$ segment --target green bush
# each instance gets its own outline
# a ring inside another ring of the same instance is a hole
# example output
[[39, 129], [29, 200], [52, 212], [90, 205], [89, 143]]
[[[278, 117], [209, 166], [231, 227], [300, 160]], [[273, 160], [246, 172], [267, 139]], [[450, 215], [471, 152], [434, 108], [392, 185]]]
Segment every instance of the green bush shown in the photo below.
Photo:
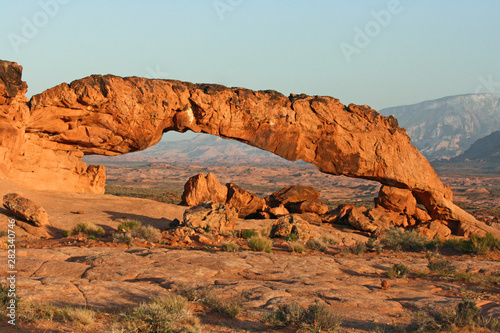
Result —
[[62, 236], [66, 238], [67, 237], [70, 235], [71, 231], [67, 230], [63, 230], [62, 232]]
[[299, 238], [298, 234], [294, 233], [290, 233], [289, 235], [285, 237], [285, 240], [289, 242], [294, 242], [298, 240], [299, 240]]
[[320, 239], [309, 239], [306, 243], [306, 247], [309, 249], [318, 251], [322, 252], [326, 252], [327, 248], [326, 244]]
[[387, 246], [396, 250], [400, 250], [403, 249], [409, 251], [420, 251], [431, 248], [435, 247], [435, 243], [430, 241], [426, 238], [415, 231], [401, 229], [396, 227], [389, 229], [386, 235], [382, 240], [382, 243]]
[[100, 235], [104, 235], [105, 232], [104, 232], [103, 228], [92, 223], [88, 222], [81, 222], [76, 225], [76, 226], [72, 228], [71, 233], [73, 235], [80, 235], [93, 236], [95, 237]]
[[245, 239], [249, 239], [251, 238], [259, 235], [255, 230], [249, 229], [245, 229], [241, 231], [241, 237]]
[[269, 238], [261, 236], [254, 236], [248, 240], [247, 244], [251, 250], [270, 253], [272, 249], [272, 242]]
[[427, 267], [428, 267], [430, 271], [441, 276], [449, 276], [453, 275], [456, 271], [456, 268], [451, 261], [445, 260], [433, 260], [428, 263]]
[[288, 244], [289, 248], [292, 252], [301, 253], [305, 252], [306, 250], [306, 249], [302, 243], [298, 242], [292, 242]]
[[142, 225], [140, 222], [133, 220], [124, 220], [118, 225], [117, 230], [125, 232], [138, 227]]
[[408, 267], [402, 264], [394, 264], [387, 272], [387, 276], [392, 279], [393, 278], [405, 278], [409, 273], [410, 275], [410, 271]]
[[227, 252], [235, 252], [240, 251], [240, 247], [237, 244], [230, 242], [223, 244], [221, 250]]
[[445, 241], [443, 245], [446, 247], [452, 248], [457, 251], [464, 253], [473, 253], [483, 255], [485, 255], [493, 251], [500, 250], [500, 240], [494, 237], [491, 233], [487, 233], [484, 237], [472, 235], [470, 239], [450, 239]]

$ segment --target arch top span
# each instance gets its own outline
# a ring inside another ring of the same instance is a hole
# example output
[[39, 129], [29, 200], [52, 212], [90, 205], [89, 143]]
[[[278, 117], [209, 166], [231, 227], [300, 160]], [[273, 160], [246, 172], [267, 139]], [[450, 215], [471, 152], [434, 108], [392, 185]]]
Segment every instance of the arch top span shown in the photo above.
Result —
[[[243, 88], [230, 88], [213, 84], [195, 84], [187, 82], [106, 75], [93, 75], [68, 84], [64, 83], [33, 96], [28, 104], [29, 116], [22, 120], [24, 147], [42, 147], [56, 155], [59, 168], [79, 175], [68, 180], [75, 184], [66, 184], [70, 190], [84, 192], [102, 192], [104, 188], [104, 170], [97, 167], [90, 171], [80, 159], [84, 154], [117, 155], [145, 149], [159, 142], [164, 131], [188, 131], [201, 132], [239, 141], [271, 152], [289, 160], [301, 159], [316, 166], [324, 173], [374, 180], [386, 185], [410, 190], [419, 202], [425, 205], [433, 217], [448, 220], [476, 220], [453, 204], [451, 192], [441, 181], [427, 160], [410, 142], [405, 130], [399, 127], [395, 117], [384, 117], [366, 105], [344, 105], [337, 99], [328, 96], [284, 95], [272, 90], [254, 91]], [[15, 166], [10, 171], [13, 180], [27, 179]], [[58, 167], [46, 166], [43, 173], [57, 172]]]

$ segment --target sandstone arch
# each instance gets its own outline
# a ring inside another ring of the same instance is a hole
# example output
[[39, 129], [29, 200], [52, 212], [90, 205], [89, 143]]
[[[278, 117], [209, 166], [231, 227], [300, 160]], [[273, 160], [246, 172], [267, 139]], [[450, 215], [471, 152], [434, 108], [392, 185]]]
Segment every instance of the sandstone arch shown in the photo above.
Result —
[[425, 205], [433, 218], [461, 222], [463, 228], [485, 228], [470, 215], [453, 204], [451, 190], [444, 186], [429, 163], [410, 142], [405, 130], [399, 127], [394, 117], [384, 117], [367, 106], [343, 105], [336, 98], [320, 96], [292, 95], [288, 97], [274, 91], [254, 91], [242, 88], [232, 88], [211, 84], [194, 84], [181, 81], [94, 75], [49, 89], [25, 102], [26, 84], [21, 81], [21, 67], [14, 63], [1, 62], [0, 71], [1, 112], [0, 173], [20, 184], [31, 188], [103, 193], [105, 178], [104, 166], [88, 166], [80, 160], [84, 154], [118, 155], [147, 148], [157, 143], [165, 132], [172, 130], [202, 132], [240, 141], [272, 152], [289, 160], [301, 159], [313, 164], [326, 173], [374, 180], [387, 185], [409, 190], [419, 202]]

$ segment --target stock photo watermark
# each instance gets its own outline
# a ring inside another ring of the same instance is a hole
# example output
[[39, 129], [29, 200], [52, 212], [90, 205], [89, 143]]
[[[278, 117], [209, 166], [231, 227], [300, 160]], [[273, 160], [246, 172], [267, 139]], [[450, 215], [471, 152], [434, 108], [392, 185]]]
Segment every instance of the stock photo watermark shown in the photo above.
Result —
[[150, 66], [147, 66], [145, 69], [148, 75], [147, 78], [154, 79], [166, 79], [169, 77], [169, 73], [162, 70], [161, 66], [157, 64], [154, 69]]
[[218, 16], [221, 21], [224, 21], [224, 16], [227, 12], [231, 12], [244, 1], [242, 0], [217, 0], [213, 2], [213, 6]]
[[20, 50], [21, 45], [26, 45], [38, 35], [41, 29], [47, 26], [51, 20], [59, 14], [62, 6], [67, 4], [72, 0], [42, 0], [38, 2], [39, 8], [30, 18], [23, 16], [21, 19], [22, 25], [19, 33], [9, 32], [7, 37], [14, 51], [18, 53]]
[[16, 266], [16, 246], [15, 241], [16, 237], [15, 228], [15, 220], [11, 218], [8, 222], [8, 237], [7, 242], [8, 246], [7, 263], [7, 279], [6, 277], [8, 290], [7, 292], [6, 315], [8, 319], [8, 324], [15, 326], [17, 317], [16, 316], [17, 307], [16, 286], [17, 275]]
[[350, 43], [344, 41], [339, 44], [339, 46], [348, 64], [352, 62], [353, 56], [361, 53], [363, 49], [369, 46], [373, 39], [374, 39], [380, 35], [384, 28], [389, 26], [394, 16], [399, 14], [404, 11], [404, 7], [399, 0], [390, 0], [387, 4], [385, 9], [370, 12], [370, 15], [373, 19], [366, 23], [363, 28], [356, 26], [354, 29], [354, 33], [353, 41]]
[[499, 93], [500, 91], [500, 81], [494, 81], [493, 76], [493, 74], [491, 74], [486, 78], [483, 76], [478, 76], [478, 79], [479, 83], [476, 87], [475, 92], [476, 94], [481, 92], [486, 93]]

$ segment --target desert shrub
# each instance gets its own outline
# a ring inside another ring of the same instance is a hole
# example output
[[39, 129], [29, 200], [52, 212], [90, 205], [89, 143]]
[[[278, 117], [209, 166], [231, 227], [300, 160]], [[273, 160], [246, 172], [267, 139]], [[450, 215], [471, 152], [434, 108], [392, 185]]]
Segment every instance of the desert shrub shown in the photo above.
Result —
[[473, 253], [483, 255], [485, 255], [492, 251], [500, 250], [500, 240], [494, 237], [491, 233], [487, 233], [484, 237], [472, 235], [470, 239], [452, 239], [446, 240], [443, 244], [443, 246], [454, 249], [459, 252], [466, 253]]
[[327, 249], [327, 247], [325, 243], [320, 239], [309, 239], [306, 243], [306, 247], [309, 249], [318, 251], [325, 252]]
[[89, 222], [81, 222], [71, 229], [71, 233], [72, 235], [76, 235], [97, 236], [102, 235], [105, 233], [102, 227], [101, 227]]
[[143, 333], [141, 332], [154, 333], [199, 332], [199, 321], [186, 307], [186, 299], [178, 295], [168, 295], [156, 299], [148, 303], [143, 303], [136, 308], [132, 312], [121, 325], [122, 332]]
[[334, 245], [339, 243], [340, 242], [336, 239], [330, 237], [324, 236], [322, 238], [321, 236], [321, 241], [322, 241], [327, 244]]
[[133, 240], [132, 236], [130, 232], [118, 232], [113, 234], [112, 238], [114, 243], [123, 243], [129, 245], [131, 245]]
[[338, 315], [333, 312], [333, 310], [317, 300], [316, 302], [308, 307], [307, 311], [304, 314], [304, 322], [312, 331], [316, 332], [320, 332], [324, 330], [330, 332], [336, 332], [340, 327], [341, 319]]
[[419, 314], [409, 326], [407, 330], [413, 332], [433, 332], [454, 331], [458, 328], [466, 327], [466, 326], [474, 328], [475, 327], [498, 328], [498, 321], [493, 320], [490, 318], [483, 318], [479, 316], [480, 311], [475, 302], [467, 298], [463, 298], [462, 300], [455, 309], [429, 309], [426, 314]]
[[37, 320], [42, 320], [64, 322], [71, 322], [80, 324], [85, 326], [92, 325], [96, 320], [96, 312], [89, 308], [73, 307], [69, 306], [63, 307], [58, 307], [49, 304], [27, 303], [21, 303], [19, 314], [19, 318], [27, 322], [33, 322]]
[[204, 287], [198, 287], [194, 285], [180, 284], [174, 289], [175, 293], [185, 298], [189, 301], [192, 302], [196, 302], [201, 300], [206, 292], [207, 289]]
[[251, 238], [259, 235], [255, 230], [249, 229], [245, 229], [241, 231], [241, 237], [245, 239], [249, 239]]
[[10, 299], [8, 296], [9, 291], [9, 287], [8, 285], [4, 285], [0, 283], [0, 309], [3, 314], [10, 301]]
[[236, 252], [240, 250], [240, 248], [237, 244], [230, 242], [226, 243], [225, 242], [222, 246], [222, 250], [226, 252]]
[[340, 326], [342, 320], [332, 310], [317, 300], [314, 304], [312, 304], [307, 308], [305, 308], [296, 303], [283, 304], [279, 306], [271, 313], [267, 314], [263, 320], [275, 326], [280, 327], [300, 326], [307, 329], [312, 332], [322, 332], [320, 331], [336, 332]]
[[298, 326], [302, 323], [305, 309], [297, 303], [293, 302], [280, 305], [271, 313], [265, 315], [263, 320], [273, 325], [279, 327]]
[[451, 261], [450, 261], [442, 259], [440, 260], [430, 260], [427, 266], [428, 267], [430, 271], [441, 276], [449, 276], [453, 275], [456, 271], [456, 268]]
[[129, 220], [123, 222], [118, 226], [118, 230], [125, 230], [125, 232], [121, 231], [117, 232], [113, 234], [113, 241], [117, 243], [124, 243], [130, 245], [135, 237], [136, 239], [153, 243], [159, 242], [161, 238], [161, 234], [160, 230], [152, 226], [143, 226], [140, 222]]
[[206, 290], [202, 295], [201, 299], [201, 303], [207, 311], [219, 314], [229, 318], [234, 318], [240, 313], [242, 305], [242, 300], [234, 298], [236, 299], [223, 300], [216, 296], [214, 292], [210, 290]]
[[117, 226], [117, 230], [120, 231], [129, 231], [142, 225], [140, 222], [133, 220], [124, 220]]
[[70, 235], [71, 231], [69, 230], [63, 230], [62, 233], [62, 237], [68, 237]]
[[299, 240], [299, 238], [298, 234], [294, 233], [291, 233], [285, 237], [285, 240], [290, 242], [294, 242], [298, 240]]
[[270, 253], [272, 249], [272, 242], [269, 238], [261, 236], [255, 236], [249, 239], [247, 244], [251, 250]]
[[362, 254], [366, 253], [367, 249], [366, 244], [365, 242], [357, 241], [355, 244], [347, 248], [347, 252], [350, 253], [357, 255], [362, 255]]
[[415, 231], [400, 229], [402, 228], [392, 228], [388, 230], [386, 236], [382, 239], [382, 243], [387, 246], [394, 249], [399, 250], [403, 249], [409, 251], [421, 251], [427, 248], [431, 248], [436, 245], [431, 242], [426, 238]]
[[154, 242], [158, 242], [161, 238], [161, 234], [160, 230], [152, 226], [147, 225], [149, 226], [141, 226], [131, 229], [131, 233], [132, 237], [142, 240], [154, 243]]
[[305, 252], [306, 250], [305, 246], [302, 243], [298, 242], [292, 242], [288, 244], [289, 248], [292, 252], [301, 253]]
[[408, 267], [402, 264], [394, 264], [386, 273], [389, 278], [405, 278], [409, 273], [410, 275], [410, 271]]
[[372, 252], [381, 253], [383, 252], [383, 248], [382, 246], [378, 240], [374, 238], [369, 238], [369, 239], [366, 243], [365, 242], [367, 251]]

